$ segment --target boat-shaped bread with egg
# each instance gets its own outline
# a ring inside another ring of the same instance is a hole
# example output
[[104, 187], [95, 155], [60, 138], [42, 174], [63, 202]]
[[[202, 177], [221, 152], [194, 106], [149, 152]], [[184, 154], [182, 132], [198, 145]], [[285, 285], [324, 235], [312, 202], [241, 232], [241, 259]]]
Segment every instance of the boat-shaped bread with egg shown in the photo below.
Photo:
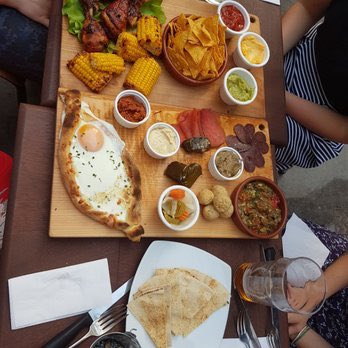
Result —
[[85, 102], [81, 101], [81, 93], [77, 90], [69, 90], [60, 95], [65, 105], [65, 114], [61, 131], [58, 152], [58, 162], [65, 187], [73, 203], [80, 211], [93, 219], [114, 229], [123, 231], [130, 240], [139, 241], [145, 229], [140, 225], [141, 211], [141, 180], [139, 171], [125, 148], [125, 144], [119, 136], [113, 125], [96, 117]]

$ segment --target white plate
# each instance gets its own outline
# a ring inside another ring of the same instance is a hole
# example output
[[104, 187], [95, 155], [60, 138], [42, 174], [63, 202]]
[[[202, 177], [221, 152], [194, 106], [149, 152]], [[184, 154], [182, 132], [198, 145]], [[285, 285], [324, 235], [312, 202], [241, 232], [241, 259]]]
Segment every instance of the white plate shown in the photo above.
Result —
[[[130, 292], [129, 299], [131, 299], [133, 295], [143, 283], [153, 276], [155, 269], [160, 268], [167, 268], [182, 267], [195, 269], [212, 277], [221, 282], [228, 291], [231, 292], [231, 287], [232, 271], [230, 266], [218, 258], [198, 248], [182, 243], [167, 241], [154, 241], [149, 247], [143, 257], [138, 267]], [[223, 338], [229, 310], [229, 304], [215, 312], [203, 323], [185, 338], [180, 336], [172, 336], [172, 348], [178, 348], [219, 347]], [[137, 319], [129, 312], [126, 322], [126, 330], [136, 329], [135, 333], [142, 348], [151, 348], [155, 347], [154, 343]]]

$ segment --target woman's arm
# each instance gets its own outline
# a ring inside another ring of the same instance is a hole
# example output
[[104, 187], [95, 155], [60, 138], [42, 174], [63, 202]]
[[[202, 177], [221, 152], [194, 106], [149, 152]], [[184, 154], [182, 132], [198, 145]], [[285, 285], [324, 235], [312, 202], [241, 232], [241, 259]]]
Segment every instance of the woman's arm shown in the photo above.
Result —
[[326, 10], [330, 4], [332, 0], [300, 0], [290, 7], [290, 8], [285, 14], [282, 19], [283, 50], [284, 55], [293, 47], [297, 44], [297, 43], [305, 34], [320, 18], [324, 16]]
[[33, 20], [47, 27], [48, 27], [49, 23], [50, 8], [51, 4], [51, 0], [30, 0], [32, 1], [24, 0], [0, 0], [0, 5], [2, 5], [13, 8], [20, 12], [24, 15]]
[[286, 112], [292, 116], [297, 121], [306, 128], [317, 134], [330, 140], [345, 144], [348, 144], [348, 115], [346, 116], [340, 114], [325, 107], [316, 104], [296, 96], [292, 93], [286, 92]]
[[326, 281], [327, 287], [327, 297], [331, 296], [342, 289], [348, 286], [348, 253], [341, 256], [326, 269], [324, 273]]

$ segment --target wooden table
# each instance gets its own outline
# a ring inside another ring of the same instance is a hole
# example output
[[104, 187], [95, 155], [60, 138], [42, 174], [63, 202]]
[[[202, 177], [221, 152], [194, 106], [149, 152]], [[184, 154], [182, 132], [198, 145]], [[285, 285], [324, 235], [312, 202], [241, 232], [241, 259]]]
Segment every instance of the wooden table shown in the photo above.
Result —
[[[49, 239], [48, 233], [55, 123], [55, 109], [43, 107], [21, 104], [19, 114], [14, 160], [14, 165], [3, 247], [0, 262], [0, 297], [2, 301], [0, 307], [0, 348], [12, 347], [39, 347], [76, 319], [74, 317], [13, 331], [10, 328], [7, 279], [18, 276], [107, 257], [109, 264], [112, 288], [116, 288], [134, 274], [138, 264], [148, 246], [154, 240], [145, 238], [139, 243], [133, 243], [125, 239]], [[263, 32], [271, 47], [276, 48], [272, 60], [265, 71], [266, 81], [266, 112], [270, 125], [274, 143], [280, 144], [286, 142], [285, 131], [280, 122], [272, 122], [272, 117], [282, 120], [284, 112], [283, 83], [279, 8], [259, 1], [255, 0], [251, 3], [255, 14], [261, 18], [267, 19]], [[233, 271], [241, 262], [247, 261], [260, 261], [260, 245], [276, 247], [277, 257], [281, 256], [281, 240], [262, 241], [258, 240], [220, 239], [186, 239], [181, 241], [203, 249], [215, 255], [232, 266]], [[59, 42], [56, 33], [60, 20], [60, 1], [55, 1], [52, 10], [54, 15], [51, 19], [50, 40], [54, 40], [49, 45], [46, 60], [45, 77], [42, 104], [55, 106], [57, 81], [57, 46]], [[253, 304], [247, 304], [258, 336], [264, 336], [270, 326], [270, 312], [268, 308]], [[236, 302], [232, 297], [229, 318], [226, 326], [225, 337], [235, 337]], [[280, 314], [282, 346], [288, 347], [287, 323], [285, 314]], [[84, 342], [80, 347], [89, 347], [92, 339]], [[118, 330], [123, 330], [125, 326], [120, 326]]]

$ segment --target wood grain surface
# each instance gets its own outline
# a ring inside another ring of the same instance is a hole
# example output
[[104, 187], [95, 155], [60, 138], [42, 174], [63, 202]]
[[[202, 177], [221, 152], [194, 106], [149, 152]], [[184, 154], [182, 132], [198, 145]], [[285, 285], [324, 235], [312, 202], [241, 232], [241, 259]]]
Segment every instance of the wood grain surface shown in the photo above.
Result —
[[[206, 86], [194, 87], [184, 85], [173, 78], [168, 72], [160, 59], [156, 59], [161, 64], [162, 70], [160, 77], [149, 98], [151, 102], [182, 107], [193, 108], [199, 104], [201, 108], [213, 107], [216, 110], [228, 114], [265, 118], [264, 75], [263, 68], [256, 68], [250, 70], [257, 82], [258, 86], [258, 95], [254, 102], [246, 106], [230, 106], [221, 101], [219, 94], [219, 90], [224, 75], [214, 82]], [[60, 87], [65, 88], [76, 88], [82, 91], [90, 91], [87, 87], [70, 72], [66, 65], [78, 52], [82, 51], [82, 46], [79, 42], [76, 37], [68, 33], [67, 26], [67, 18], [63, 15], [62, 24], [62, 38], [60, 66]], [[216, 14], [217, 7], [198, 0], [181, 1], [171, 0], [164, 0], [162, 4], [168, 21], [182, 13], [208, 16]], [[104, 88], [101, 93], [114, 96], [120, 92], [130, 66], [127, 62], [127, 66], [126, 71], [119, 76], [113, 78], [109, 85]], [[227, 41], [228, 47], [228, 59], [226, 71], [234, 66], [232, 55], [235, 45], [235, 38]], [[251, 24], [250, 31], [260, 33], [262, 26], [257, 16], [251, 15]]]
[[[141, 222], [145, 230], [145, 237], [154, 237], [165, 238], [172, 237], [187, 238], [191, 237], [202, 238], [250, 238], [246, 234], [240, 231], [234, 224], [231, 219], [219, 219], [209, 223], [202, 216], [191, 229], [181, 232], [173, 231], [163, 225], [157, 214], [157, 200], [164, 189], [177, 183], [163, 175], [166, 166], [173, 161], [188, 163], [196, 162], [202, 166], [203, 175], [198, 179], [191, 189], [197, 194], [202, 188], [209, 188], [216, 184], [221, 184], [231, 193], [238, 183], [253, 175], [261, 175], [273, 180], [273, 165], [270, 151], [264, 156], [266, 165], [262, 168], [258, 168], [252, 173], [243, 172], [242, 176], [236, 181], [228, 182], [215, 180], [208, 171], [208, 163], [210, 156], [216, 151], [212, 149], [203, 154], [188, 154], [182, 149], [173, 157], [163, 160], [154, 159], [147, 154], [143, 147], [143, 140], [147, 129], [151, 124], [161, 121], [172, 123], [176, 123], [177, 113], [184, 108], [175, 107], [152, 103], [152, 115], [147, 123], [135, 129], [127, 129], [119, 125], [113, 117], [113, 110], [114, 100], [112, 96], [82, 93], [82, 100], [88, 103], [92, 111], [97, 117], [105, 120], [112, 124], [126, 144], [127, 149], [141, 173], [142, 203], [142, 215]], [[91, 219], [83, 214], [74, 207], [64, 187], [58, 166], [57, 153], [55, 153], [52, 189], [51, 216], [49, 233], [50, 237], [124, 237], [124, 232], [115, 231]], [[230, 115], [221, 115], [220, 120], [226, 135], [233, 134], [233, 126], [238, 123], [245, 125], [249, 123], [253, 124], [256, 130], [263, 130], [269, 145], [268, 122], [263, 119]], [[56, 150], [59, 139], [59, 134], [61, 127], [61, 117], [64, 104], [59, 99], [57, 110], [56, 143]]]

